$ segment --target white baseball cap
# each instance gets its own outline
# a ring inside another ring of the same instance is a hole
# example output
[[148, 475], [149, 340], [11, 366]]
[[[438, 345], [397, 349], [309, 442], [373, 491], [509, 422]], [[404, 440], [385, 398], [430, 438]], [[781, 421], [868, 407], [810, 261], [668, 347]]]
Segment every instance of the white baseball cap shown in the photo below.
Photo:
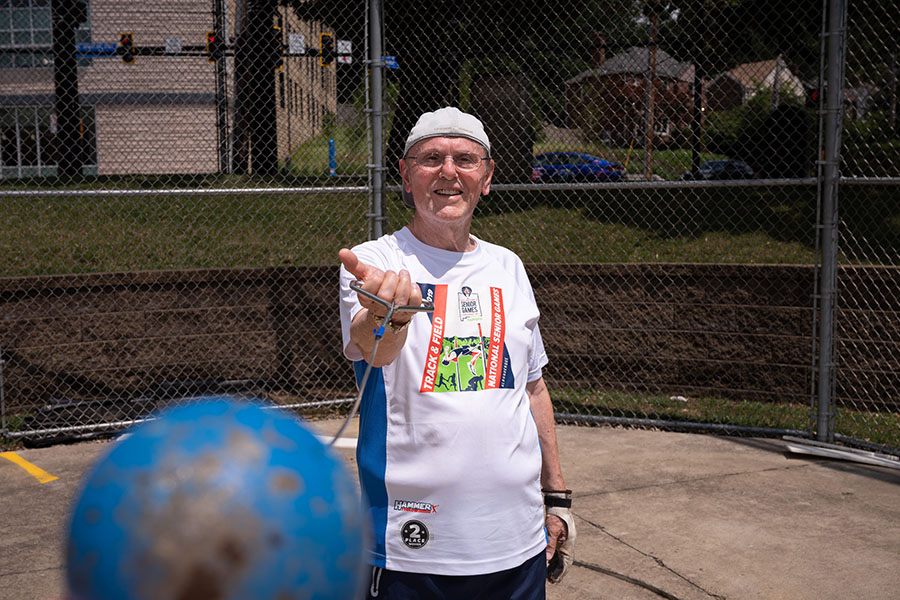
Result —
[[413, 145], [426, 138], [447, 136], [452, 137], [466, 137], [482, 145], [487, 152], [487, 156], [490, 157], [490, 143], [481, 121], [471, 114], [465, 113], [454, 107], [446, 107], [435, 111], [422, 114], [408, 135], [404, 150], [405, 157]]
[[[487, 157], [490, 157], [490, 143], [481, 121], [472, 115], [461, 111], [455, 107], [445, 107], [438, 110], [422, 114], [408, 135], [405, 146], [403, 156], [407, 156], [411, 148], [419, 141], [432, 137], [446, 136], [451, 137], [465, 137], [478, 143], [484, 147], [487, 153]], [[402, 200], [409, 208], [415, 208], [412, 194], [404, 189], [402, 193]]]

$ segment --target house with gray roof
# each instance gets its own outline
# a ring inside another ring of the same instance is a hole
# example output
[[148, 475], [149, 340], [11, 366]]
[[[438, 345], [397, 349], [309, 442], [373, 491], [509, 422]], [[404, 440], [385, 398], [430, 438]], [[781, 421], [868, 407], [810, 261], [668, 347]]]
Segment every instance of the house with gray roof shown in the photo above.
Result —
[[651, 50], [646, 47], [632, 47], [606, 60], [604, 51], [595, 54], [593, 67], [566, 81], [567, 106], [569, 126], [581, 128], [588, 136], [600, 139], [609, 139], [617, 143], [627, 143], [645, 138], [648, 118], [648, 81], [652, 82], [653, 104], [653, 130], [655, 143], [665, 143], [671, 140], [676, 130], [689, 125], [693, 102], [691, 90], [695, 71], [693, 65], [679, 61], [663, 50], [657, 49], [651, 75]]
[[802, 102], [806, 94], [803, 83], [791, 70], [780, 56], [775, 59], [745, 63], [717, 76], [708, 83], [706, 92], [707, 108], [714, 111], [727, 110], [740, 106], [762, 91], [769, 91], [784, 97], [790, 96]]

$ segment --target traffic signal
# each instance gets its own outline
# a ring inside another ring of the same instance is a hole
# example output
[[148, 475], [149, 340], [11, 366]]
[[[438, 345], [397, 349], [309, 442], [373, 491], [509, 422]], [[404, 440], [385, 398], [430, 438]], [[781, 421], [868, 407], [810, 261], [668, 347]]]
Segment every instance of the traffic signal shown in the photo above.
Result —
[[282, 70], [283, 66], [284, 48], [281, 26], [273, 26], [274, 38], [274, 69], [278, 71]]
[[124, 32], [120, 34], [120, 42], [119, 53], [122, 55], [123, 63], [128, 64], [134, 64], [134, 56], [135, 50], [132, 32]]
[[319, 53], [321, 66], [326, 66], [333, 63], [335, 55], [333, 38], [332, 34], [326, 33], [320, 33], [320, 49]]
[[207, 31], [206, 36], [206, 48], [208, 60], [210, 62], [216, 62], [221, 56], [221, 44], [215, 31]]

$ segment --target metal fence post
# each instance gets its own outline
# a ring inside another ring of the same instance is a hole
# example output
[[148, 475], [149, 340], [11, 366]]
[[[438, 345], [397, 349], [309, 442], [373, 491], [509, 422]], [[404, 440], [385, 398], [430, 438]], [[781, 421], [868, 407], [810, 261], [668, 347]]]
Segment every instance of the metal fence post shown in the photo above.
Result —
[[384, 65], [382, 31], [382, 3], [378, 0], [371, 0], [369, 7], [369, 36], [370, 100], [370, 113], [372, 137], [372, 164], [369, 165], [371, 176], [372, 211], [370, 215], [372, 236], [376, 239], [383, 235], [384, 160], [383, 155], [383, 97], [382, 70]]
[[3, 370], [4, 362], [2, 357], [2, 353], [0, 353], [0, 430], [5, 436], [7, 433], [6, 406], [4, 392], [4, 387]]
[[822, 242], [822, 263], [820, 292], [819, 351], [817, 411], [817, 438], [821, 441], [834, 441], [833, 397], [834, 365], [834, 328], [836, 305], [838, 249], [838, 202], [839, 170], [843, 99], [843, 77], [846, 12], [846, 0], [831, 0], [828, 5], [826, 87], [824, 114], [825, 124], [824, 156], [821, 162], [822, 192], [821, 230]]

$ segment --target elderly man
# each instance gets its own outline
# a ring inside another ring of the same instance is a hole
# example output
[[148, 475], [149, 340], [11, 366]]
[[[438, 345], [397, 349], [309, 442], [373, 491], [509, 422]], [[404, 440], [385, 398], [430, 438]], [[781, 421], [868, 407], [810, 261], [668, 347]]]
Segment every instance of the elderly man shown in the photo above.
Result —
[[[541, 371], [547, 362], [538, 325], [539, 312], [522, 262], [513, 252], [470, 235], [470, 226], [479, 197], [489, 193], [494, 166], [488, 138], [478, 118], [450, 107], [423, 114], [409, 134], [400, 167], [406, 200], [415, 204], [415, 214], [406, 228], [341, 252], [341, 316], [345, 356], [354, 361], [358, 378], [373, 360], [361, 408], [357, 457], [361, 484], [370, 505], [374, 534], [370, 599], [544, 599], [546, 579], [558, 582], [571, 562], [575, 531], [570, 509], [571, 501], [560, 467], [552, 405]], [[397, 312], [385, 324], [386, 307], [349, 287], [355, 280], [364, 291], [397, 305], [434, 304], [433, 313]]]

